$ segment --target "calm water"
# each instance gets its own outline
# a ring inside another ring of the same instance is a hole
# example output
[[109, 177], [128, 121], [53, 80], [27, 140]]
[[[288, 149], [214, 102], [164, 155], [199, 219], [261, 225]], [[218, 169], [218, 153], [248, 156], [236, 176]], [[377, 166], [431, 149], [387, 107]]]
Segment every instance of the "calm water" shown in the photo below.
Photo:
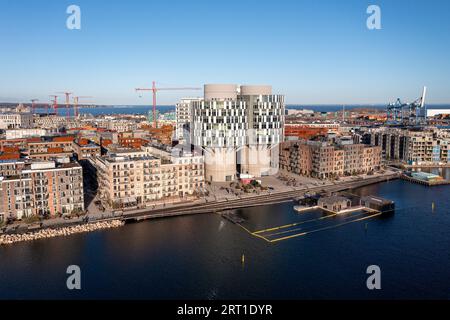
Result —
[[[79, 108], [79, 113], [82, 114], [102, 115], [107, 114], [135, 114], [146, 115], [152, 108], [152, 106], [132, 105], [127, 106], [108, 106], [96, 108]], [[287, 108], [294, 109], [306, 109], [313, 110], [317, 112], [332, 112], [341, 111], [344, 105], [287, 105]], [[344, 109], [348, 110], [356, 108], [371, 108], [384, 109], [386, 105], [346, 105]], [[164, 113], [170, 111], [175, 111], [175, 106], [156, 106], [160, 113]], [[66, 115], [66, 110], [62, 104], [58, 111], [59, 115]], [[448, 105], [430, 105], [429, 108], [448, 108]], [[45, 113], [46, 109], [37, 109], [37, 112], [41, 113]], [[73, 115], [73, 111], [71, 109], [71, 115]]]
[[[239, 227], [221, 219], [218, 215], [210, 214], [149, 221], [125, 226], [119, 229], [20, 244], [10, 247], [0, 247], [0, 298], [125, 298], [168, 299], [281, 298], [355, 298], [359, 299], [450, 298], [450, 186], [442, 186], [430, 188], [399, 180], [366, 187], [353, 191], [360, 194], [376, 194], [396, 201], [398, 210], [391, 216], [374, 218], [301, 237], [270, 244], [247, 233]], [[303, 217], [293, 211], [291, 202], [267, 207], [239, 210], [247, 220], [244, 225], [253, 231], [297, 221]], [[65, 287], [67, 265], [78, 264], [82, 271], [82, 291], [69, 292]], [[366, 289], [366, 267], [373, 264], [380, 265], [382, 274], [382, 290], [373, 292]], [[245, 266], [241, 262], [241, 254], [245, 254]], [[436, 205], [434, 212], [430, 209], [433, 201]]]

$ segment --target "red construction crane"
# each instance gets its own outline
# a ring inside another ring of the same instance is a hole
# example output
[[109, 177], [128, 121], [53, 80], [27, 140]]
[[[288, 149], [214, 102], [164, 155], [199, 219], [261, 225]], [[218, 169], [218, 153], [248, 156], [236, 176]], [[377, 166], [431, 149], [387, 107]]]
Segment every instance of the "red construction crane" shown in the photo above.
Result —
[[78, 115], [78, 107], [79, 99], [82, 98], [82, 99], [85, 98], [94, 98], [91, 96], [75, 96], [73, 97], [74, 105], [74, 116], [77, 117]]
[[32, 112], [34, 115], [35, 111], [35, 102], [40, 101], [37, 99], [33, 99], [29, 100], [32, 102]]
[[156, 83], [154, 80], [152, 83], [152, 88], [135, 88], [136, 92], [141, 91], [152, 91], [153, 95], [153, 125], [156, 129], [157, 128], [156, 109], [157, 92], [160, 91], [179, 90], [201, 90], [201, 88], [182, 87], [178, 88], [158, 88], [156, 87]]
[[70, 95], [74, 93], [71, 92], [56, 92], [59, 94], [65, 94], [66, 100], [66, 116], [68, 120], [70, 117], [70, 111], [69, 107], [70, 101]]
[[[53, 103], [53, 110], [56, 116], [58, 113], [57, 114], [58, 105], [57, 100], [58, 96], [56, 95], [50, 95], [50, 97], [53, 97], [53, 100], [50, 101]], [[48, 111], [47, 109], [47, 113], [48, 115]]]

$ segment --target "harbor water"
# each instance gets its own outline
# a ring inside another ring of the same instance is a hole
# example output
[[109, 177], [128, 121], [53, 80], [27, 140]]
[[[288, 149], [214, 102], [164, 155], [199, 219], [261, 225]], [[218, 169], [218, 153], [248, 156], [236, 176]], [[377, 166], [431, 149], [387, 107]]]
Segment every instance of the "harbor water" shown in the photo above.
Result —
[[[397, 208], [394, 215], [384, 215], [274, 243], [269, 243], [253, 235], [217, 214], [208, 214], [153, 220], [113, 229], [0, 247], [0, 299], [7, 299], [79, 299], [314, 299], [450, 299], [450, 186], [427, 187], [398, 180], [359, 188], [352, 192], [363, 195], [371, 194], [394, 200]], [[238, 214], [246, 220], [243, 225], [252, 231], [294, 223], [303, 217], [293, 209], [294, 202], [237, 210]], [[81, 290], [70, 291], [66, 287], [68, 265], [78, 265], [81, 269]], [[381, 290], [368, 290], [366, 284], [367, 277], [366, 270], [369, 265], [378, 265], [381, 270]], [[337, 225], [342, 217], [333, 218]]]

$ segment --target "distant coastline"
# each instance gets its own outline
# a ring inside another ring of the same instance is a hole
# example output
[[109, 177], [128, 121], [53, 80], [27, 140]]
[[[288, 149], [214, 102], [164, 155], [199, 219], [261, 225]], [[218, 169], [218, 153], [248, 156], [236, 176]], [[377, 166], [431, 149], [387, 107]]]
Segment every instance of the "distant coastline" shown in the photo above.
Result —
[[[79, 110], [80, 114], [105, 115], [123, 114], [146, 115], [152, 109], [152, 105], [80, 105]], [[312, 110], [316, 112], [335, 112], [342, 111], [344, 107], [347, 111], [355, 109], [373, 109], [383, 111], [386, 107], [386, 105], [375, 104], [356, 104], [348, 105], [328, 104], [324, 105], [320, 104], [314, 105], [287, 104], [286, 109], [296, 110], [303, 109]], [[158, 105], [157, 110], [161, 113], [173, 112], [176, 110], [175, 105]], [[450, 109], [450, 104], [431, 104], [426, 106], [429, 109]], [[0, 103], [0, 108], [15, 108], [19, 103]], [[46, 113], [46, 108], [37, 105], [37, 113]], [[58, 112], [62, 115], [65, 115], [65, 107], [61, 107]], [[24, 106], [30, 106], [27, 102]]]

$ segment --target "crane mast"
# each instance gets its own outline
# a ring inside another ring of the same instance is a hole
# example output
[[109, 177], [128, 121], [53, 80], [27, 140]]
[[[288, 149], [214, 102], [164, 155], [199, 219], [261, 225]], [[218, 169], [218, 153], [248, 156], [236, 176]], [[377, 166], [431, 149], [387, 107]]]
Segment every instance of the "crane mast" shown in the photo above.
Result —
[[156, 110], [157, 100], [157, 92], [160, 91], [166, 91], [173, 90], [171, 91], [184, 90], [201, 90], [201, 88], [186, 87], [172, 88], [160, 88], [156, 87], [156, 83], [154, 80], [152, 83], [152, 87], [150, 88], [136, 88], [135, 90], [136, 92], [147, 91], [151, 91], [153, 95], [153, 107], [152, 111], [153, 117], [153, 128], [157, 128]]

